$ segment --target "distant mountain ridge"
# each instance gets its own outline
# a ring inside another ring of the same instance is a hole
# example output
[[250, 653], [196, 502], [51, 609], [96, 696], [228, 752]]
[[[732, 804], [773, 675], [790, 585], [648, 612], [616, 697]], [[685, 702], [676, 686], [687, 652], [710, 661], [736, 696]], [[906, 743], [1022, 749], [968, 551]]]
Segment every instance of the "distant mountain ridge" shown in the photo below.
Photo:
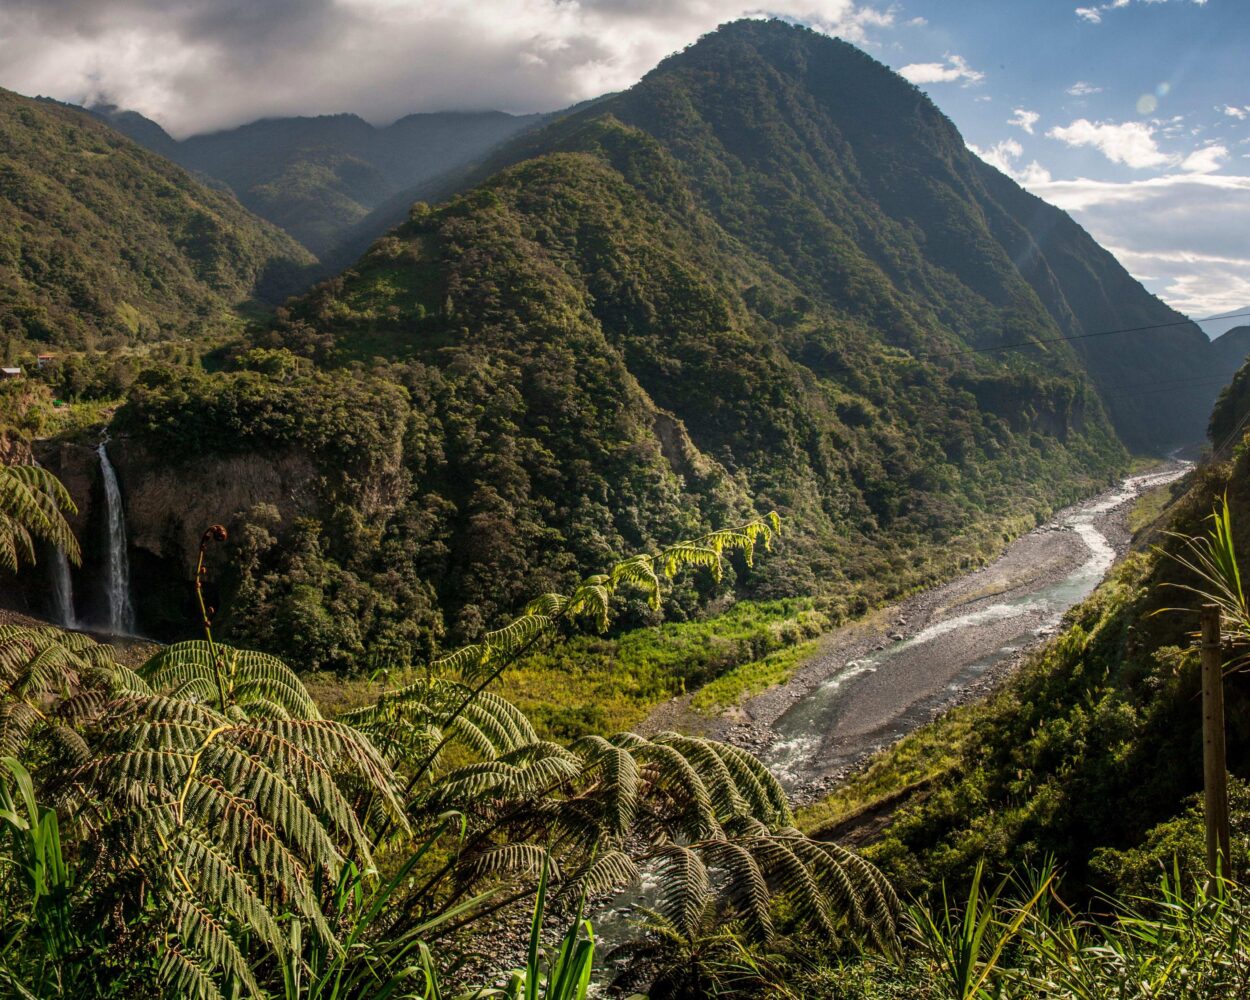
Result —
[[[90, 111], [142, 145], [190, 169], [225, 184], [246, 208], [289, 233], [318, 257], [325, 259], [355, 226], [391, 197], [451, 170], [462, 169], [505, 140], [544, 121], [544, 115], [511, 116], [502, 112], [445, 112], [408, 115], [385, 127], [377, 127], [352, 114], [263, 119], [236, 128], [174, 140], [160, 125], [139, 114], [110, 106], [95, 106]], [[369, 231], [370, 240], [383, 233], [388, 224]]]

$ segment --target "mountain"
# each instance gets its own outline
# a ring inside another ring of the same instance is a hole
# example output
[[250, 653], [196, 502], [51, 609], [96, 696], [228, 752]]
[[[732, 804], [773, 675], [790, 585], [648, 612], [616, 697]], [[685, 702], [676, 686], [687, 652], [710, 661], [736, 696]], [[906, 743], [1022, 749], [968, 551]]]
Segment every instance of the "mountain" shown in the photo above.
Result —
[[[1211, 584], [1193, 571], [1197, 559], [1184, 540], [1212, 534], [1212, 511], [1227, 507], [1232, 539], [1241, 561], [1250, 549], [1250, 452], [1244, 442], [1250, 406], [1250, 363], [1241, 368], [1211, 417], [1214, 459], [1160, 492], [1140, 511], [1163, 508], [1152, 524], [1138, 525], [1132, 552], [1087, 601], [1068, 612], [1061, 635], [1026, 658], [1019, 670], [985, 701], [961, 707], [887, 751], [839, 796], [851, 809], [834, 803], [820, 814], [820, 836], [843, 840], [858, 818], [888, 816], [873, 832], [869, 855], [896, 877], [899, 888], [914, 893], [967, 875], [979, 864], [1004, 871], [1046, 856], [1055, 860], [1067, 885], [1081, 893], [1141, 897], [1177, 866], [1183, 884], [1204, 875], [1202, 679], [1195, 633]], [[1250, 835], [1250, 674], [1234, 665], [1240, 661], [1235, 638], [1227, 655], [1223, 686], [1235, 871], [1246, 870]], [[1225, 634], [1243, 636], [1243, 620], [1224, 611]]]
[[[789, 527], [783, 549], [758, 567], [736, 566], [741, 594], [817, 594], [834, 620], [988, 557], [999, 543], [1123, 469], [1127, 457], [1075, 350], [1059, 341], [1059, 326], [983, 220], [981, 173], [950, 126], [918, 92], [849, 46], [784, 24], [732, 24], [661, 66], [632, 91], [602, 101], [514, 141], [474, 188], [438, 207], [420, 205], [351, 269], [291, 303], [228, 372], [161, 371], [140, 378], [114, 423], [118, 468], [151, 576], [183, 577], [208, 508], [227, 521], [234, 550], [218, 571], [230, 633], [264, 648], [294, 650], [302, 663], [344, 667], [382, 648], [426, 648], [443, 636], [473, 636], [520, 602], [610, 558], [778, 508]], [[913, 210], [940, 216], [927, 231], [886, 214], [857, 157], [889, 141], [870, 163], [905, 162], [934, 144], [962, 187], [932, 190]], [[844, 136], [828, 110], [852, 99], [794, 64], [801, 59], [863, 77], [851, 97], [884, 86], [917, 122], [886, 137]], [[967, 352], [1027, 337], [1040, 342], [1033, 352]], [[678, 614], [693, 613], [703, 598], [697, 586], [677, 595]]]
[[1231, 330], [1246, 326], [1246, 317], [1250, 315], [1250, 306], [1245, 306], [1229, 312], [1209, 317], [1198, 321], [1211, 340], [1218, 339]]
[[[1123, 470], [1129, 445], [1160, 450], [1199, 437], [1220, 359], [1199, 331], [1144, 290], [1076, 225], [973, 157], [948, 119], [918, 90], [850, 45], [776, 21], [728, 25], [658, 67], [638, 84], [517, 137], [453, 180], [464, 192], [435, 207], [420, 203], [352, 267], [286, 306], [221, 373], [163, 368], [140, 375], [113, 424], [115, 463], [127, 494], [135, 563], [169, 584], [140, 615], [154, 633], [176, 634], [187, 615], [168, 601], [192, 564], [205, 518], [229, 524], [229, 557], [217, 568], [226, 633], [314, 665], [345, 669], [384, 650], [429, 650], [448, 638], [472, 637], [527, 598], [619, 556], [776, 508], [790, 527], [783, 550], [758, 567], [736, 566], [740, 594], [817, 596], [833, 621], [987, 558], [1003, 540]], [[89, 483], [94, 455], [66, 458], [70, 480]], [[688, 584], [675, 602], [679, 614], [694, 613], [704, 596]]]
[[[141, 144], [189, 169], [225, 184], [247, 208], [289, 233], [320, 258], [330, 254], [351, 228], [392, 197], [452, 170], [463, 168], [505, 140], [543, 121], [540, 115], [514, 116], [498, 112], [412, 114], [380, 129], [351, 114], [265, 119], [232, 129], [175, 140], [156, 123], [140, 115], [110, 106], [95, 106], [91, 111]], [[368, 242], [385, 232], [389, 223], [368, 230]]]
[[297, 288], [313, 258], [289, 237], [248, 213], [229, 195], [206, 188], [179, 167], [135, 144], [80, 110], [0, 90], [0, 327], [6, 338], [77, 347], [97, 347], [209, 333], [238, 325], [236, 308], [255, 298], [275, 303]]
[[[1120, 436], [1131, 448], [1152, 451], [1200, 439], [1218, 386], [1192, 384], [1214, 374], [1232, 375], [1214, 364], [1201, 331], [1147, 291], [1063, 212], [1039, 200], [968, 151], [957, 129], [921, 91], [849, 44], [774, 22], [748, 21], [727, 26], [658, 66], [640, 84], [505, 147], [485, 165], [478, 180], [505, 165], [550, 149], [577, 148], [579, 128], [607, 117], [645, 131], [678, 162], [693, 195], [723, 227], [816, 297], [866, 318], [891, 344], [931, 351], [996, 351], [998, 345], [1036, 341], [1036, 349], [1000, 353], [1003, 360], [1064, 367], [1074, 360], [1089, 374]], [[1156, 387], [1161, 376], [1177, 387], [1163, 398], [1144, 399], [1134, 391]], [[890, 305], [893, 315], [879, 315], [850, 299], [861, 294]]]

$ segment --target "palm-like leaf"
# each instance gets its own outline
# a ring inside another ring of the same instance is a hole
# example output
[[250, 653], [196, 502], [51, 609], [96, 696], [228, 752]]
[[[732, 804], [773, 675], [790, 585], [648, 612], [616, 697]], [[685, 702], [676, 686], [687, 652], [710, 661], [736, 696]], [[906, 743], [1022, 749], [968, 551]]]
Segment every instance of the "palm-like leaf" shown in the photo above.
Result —
[[229, 704], [236, 705], [248, 714], [281, 715], [295, 719], [319, 719], [320, 715], [313, 700], [294, 671], [278, 658], [261, 652], [237, 649], [223, 644], [197, 640], [177, 643], [164, 648], [140, 668], [139, 675], [152, 689], [180, 698], [211, 703], [218, 701], [217, 676], [221, 677]]
[[80, 551], [76, 538], [64, 517], [65, 513], [76, 513], [76, 508], [68, 492], [56, 477], [42, 467], [34, 465], [0, 466], [0, 566], [15, 573], [23, 561], [33, 563], [35, 559], [35, 541], [41, 540], [61, 549], [74, 564], [80, 563]]

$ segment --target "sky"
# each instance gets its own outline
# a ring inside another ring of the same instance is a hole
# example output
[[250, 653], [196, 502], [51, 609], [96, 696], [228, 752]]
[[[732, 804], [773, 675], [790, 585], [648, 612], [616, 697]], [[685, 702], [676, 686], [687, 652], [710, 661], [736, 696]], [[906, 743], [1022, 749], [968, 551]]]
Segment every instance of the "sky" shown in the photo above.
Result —
[[1144, 284], [1171, 305], [1196, 318], [1250, 307], [1250, 0], [765, 0], [765, 6], [733, 0], [4, 0], [0, 7], [0, 86], [82, 104], [109, 103], [139, 111], [179, 137], [276, 115], [354, 112], [379, 125], [414, 111], [496, 109], [518, 112], [549, 111], [632, 84], [657, 62], [727, 20], [743, 16], [780, 16], [850, 40], [924, 89], [957, 125], [972, 149], [1044, 199], [1067, 210]]

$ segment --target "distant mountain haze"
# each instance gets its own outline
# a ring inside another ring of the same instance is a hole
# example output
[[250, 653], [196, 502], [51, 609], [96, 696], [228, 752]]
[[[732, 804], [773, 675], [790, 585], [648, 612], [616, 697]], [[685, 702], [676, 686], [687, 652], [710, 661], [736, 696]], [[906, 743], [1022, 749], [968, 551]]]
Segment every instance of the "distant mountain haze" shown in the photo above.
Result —
[[1201, 319], [1197, 321], [1206, 334], [1213, 340], [1220, 338], [1228, 332], [1239, 327], [1245, 326], [1250, 320], [1250, 304], [1230, 312]]
[[[90, 111], [139, 143], [191, 170], [224, 183], [248, 209], [289, 233], [320, 258], [330, 255], [351, 229], [391, 197], [453, 169], [462, 168], [508, 138], [543, 121], [542, 115], [514, 116], [499, 112], [452, 112], [409, 115], [381, 129], [351, 114], [261, 120], [234, 129], [175, 140], [157, 124], [137, 113], [99, 105]], [[394, 219], [368, 233], [369, 242], [381, 235]]]

